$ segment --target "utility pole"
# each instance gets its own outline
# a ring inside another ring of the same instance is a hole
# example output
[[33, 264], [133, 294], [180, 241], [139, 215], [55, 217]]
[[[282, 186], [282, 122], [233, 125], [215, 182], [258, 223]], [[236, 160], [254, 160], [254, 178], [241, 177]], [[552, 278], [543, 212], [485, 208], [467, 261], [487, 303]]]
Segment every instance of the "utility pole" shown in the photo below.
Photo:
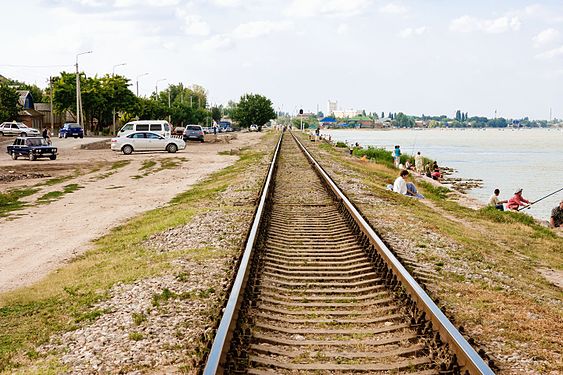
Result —
[[170, 112], [171, 104], [171, 91], [170, 86], [169, 84], [168, 91], [168, 105], [169, 111], [168, 122], [171, 123], [171, 116]]
[[144, 74], [137, 75], [136, 80], [136, 96], [139, 97], [139, 79], [140, 77], [148, 75], [150, 73], [142, 73]]
[[158, 83], [162, 81], [166, 81], [168, 79], [164, 78], [162, 79], [160, 79], [156, 81], [155, 88], [156, 97], [158, 97]]
[[[112, 135], [115, 135], [116, 131], [116, 121], [115, 116], [116, 118], [115, 101], [115, 97], [114, 100], [114, 104], [112, 114]], [[119, 64], [113, 65], [112, 72], [112, 78], [114, 78], [114, 76], [115, 68], [121, 66], [127, 65], [126, 63], [123, 63]], [[115, 95], [115, 91], [114, 89], [114, 93]]]
[[[76, 110], [77, 122], [80, 127], [81, 123], [81, 117], [83, 117], [82, 108], [81, 95], [80, 82], [80, 78], [78, 61], [78, 57], [81, 55], [88, 54], [92, 53], [92, 51], [85, 51], [87, 52], [78, 53], [76, 56], [76, 65], [75, 63], [76, 69]], [[84, 128], [84, 133], [86, 136], [86, 128], [84, 125], [83, 130]]]
[[50, 77], [49, 79], [50, 91], [50, 119], [51, 135], [55, 134], [54, 133], [54, 125], [53, 106], [53, 77]]

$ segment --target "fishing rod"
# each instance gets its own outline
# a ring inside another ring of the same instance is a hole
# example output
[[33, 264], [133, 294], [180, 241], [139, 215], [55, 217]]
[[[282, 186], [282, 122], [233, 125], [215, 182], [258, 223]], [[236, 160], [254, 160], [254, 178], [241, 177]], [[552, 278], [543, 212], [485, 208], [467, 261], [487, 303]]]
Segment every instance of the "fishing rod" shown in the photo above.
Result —
[[551, 196], [563, 190], [563, 187], [559, 189], [558, 190], [551, 193], [533, 202], [532, 202], [528, 205], [517, 210], [520, 211], [521, 211], [525, 209], [529, 209], [532, 205], [537, 203], [542, 200]]

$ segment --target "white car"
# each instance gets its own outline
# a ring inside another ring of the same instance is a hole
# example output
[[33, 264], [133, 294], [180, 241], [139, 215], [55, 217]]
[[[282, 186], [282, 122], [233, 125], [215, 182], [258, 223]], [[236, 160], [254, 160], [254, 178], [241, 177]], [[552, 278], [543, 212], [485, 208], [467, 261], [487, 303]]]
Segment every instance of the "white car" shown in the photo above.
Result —
[[252, 124], [251, 126], [250, 124], [249, 131], [253, 132], [254, 131], [258, 131], [259, 128], [258, 127], [256, 124]]
[[182, 139], [176, 138], [166, 138], [158, 134], [150, 132], [135, 132], [123, 137], [116, 137], [111, 139], [111, 150], [116, 151], [120, 151], [127, 155], [131, 154], [134, 151], [167, 151], [170, 153], [175, 153], [176, 151], [185, 149], [186, 144]]
[[25, 137], [38, 136], [41, 134], [37, 129], [27, 127], [26, 125], [20, 122], [5, 122], [0, 125], [0, 136], [13, 135]]

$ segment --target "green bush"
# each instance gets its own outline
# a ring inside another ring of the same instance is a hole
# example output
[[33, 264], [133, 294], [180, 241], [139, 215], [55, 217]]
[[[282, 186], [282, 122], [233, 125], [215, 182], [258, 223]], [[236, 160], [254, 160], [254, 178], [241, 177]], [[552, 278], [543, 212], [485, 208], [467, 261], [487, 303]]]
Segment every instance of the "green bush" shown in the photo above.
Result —
[[363, 148], [354, 148], [353, 155], [360, 157], [366, 156], [369, 159], [379, 163], [384, 164], [391, 168], [394, 168], [393, 162], [393, 158], [392, 153], [382, 148], [377, 148], [370, 145], [367, 149]]
[[347, 144], [341, 141], [339, 141], [336, 143], [336, 147], [341, 148], [346, 148], [348, 147]]

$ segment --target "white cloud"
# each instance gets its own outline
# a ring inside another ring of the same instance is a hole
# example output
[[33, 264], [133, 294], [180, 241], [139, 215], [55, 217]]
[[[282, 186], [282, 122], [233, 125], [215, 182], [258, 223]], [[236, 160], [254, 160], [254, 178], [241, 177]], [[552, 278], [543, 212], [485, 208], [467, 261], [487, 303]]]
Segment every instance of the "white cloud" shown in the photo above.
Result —
[[414, 36], [423, 34], [428, 29], [424, 26], [416, 28], [406, 28], [402, 30], [399, 34], [400, 37], [404, 38], [408, 38]]
[[285, 13], [286, 15], [294, 17], [312, 17], [324, 15], [327, 16], [337, 16], [346, 17], [356, 15], [360, 13], [364, 10], [371, 4], [372, 0], [293, 0], [290, 5], [286, 8]]
[[512, 17], [505, 16], [494, 19], [481, 19], [465, 15], [451, 21], [450, 26], [451, 31], [466, 33], [470, 32], [479, 31], [487, 33], [503, 33], [509, 31], [518, 31], [521, 26], [520, 18], [516, 16]]
[[408, 12], [408, 8], [406, 6], [396, 3], [389, 3], [379, 9], [381, 13], [396, 15], [400, 15], [405, 14]]
[[223, 7], [236, 7], [240, 5], [241, 5], [242, 1], [240, 0], [212, 0], [213, 3], [218, 6]]
[[187, 35], [206, 36], [210, 34], [210, 28], [207, 22], [202, 19], [200, 15], [191, 14], [191, 12], [186, 9], [178, 9], [176, 12], [177, 17], [180, 18], [183, 23], [182, 28]]
[[233, 40], [227, 35], [220, 34], [207, 39], [202, 42], [195, 45], [195, 49], [203, 51], [211, 51], [221, 49], [226, 49], [230, 48], [234, 46]]
[[284, 31], [289, 29], [291, 27], [292, 23], [288, 21], [255, 21], [257, 22], [252, 22], [241, 24], [233, 30], [233, 36], [239, 38], [254, 38], [270, 34], [274, 32]]
[[536, 45], [536, 46], [540, 46], [550, 44], [557, 40], [559, 38], [560, 32], [557, 30], [553, 28], [549, 28], [542, 31], [536, 35], [533, 39]]
[[563, 45], [561, 46], [536, 55], [536, 58], [546, 60], [552, 59], [561, 56], [563, 56]]

